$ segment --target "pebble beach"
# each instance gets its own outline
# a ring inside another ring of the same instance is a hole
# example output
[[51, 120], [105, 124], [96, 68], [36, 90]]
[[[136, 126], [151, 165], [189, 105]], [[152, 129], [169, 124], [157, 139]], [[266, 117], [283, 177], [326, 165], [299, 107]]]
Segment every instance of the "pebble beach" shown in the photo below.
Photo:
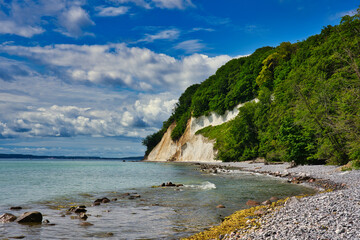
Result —
[[[221, 235], [217, 238], [229, 240], [236, 239], [282, 239], [286, 240], [309, 239], [330, 240], [343, 239], [360, 240], [360, 171], [356, 170], [350, 171], [341, 171], [337, 166], [327, 166], [323, 165], [290, 167], [289, 163], [270, 165], [265, 165], [264, 163], [242, 162], [237, 163], [217, 163], [216, 165], [221, 168], [237, 168], [242, 170], [256, 173], [267, 174], [288, 179], [289, 182], [295, 179], [304, 179], [309, 181], [299, 181], [294, 184], [304, 184], [318, 189], [319, 193], [311, 196], [300, 198], [293, 197], [288, 199], [283, 206], [260, 217], [258, 222], [259, 226], [255, 228], [239, 229], [228, 234]], [[322, 185], [316, 184], [316, 182], [322, 183]], [[327, 188], [328, 191], [323, 191]]]

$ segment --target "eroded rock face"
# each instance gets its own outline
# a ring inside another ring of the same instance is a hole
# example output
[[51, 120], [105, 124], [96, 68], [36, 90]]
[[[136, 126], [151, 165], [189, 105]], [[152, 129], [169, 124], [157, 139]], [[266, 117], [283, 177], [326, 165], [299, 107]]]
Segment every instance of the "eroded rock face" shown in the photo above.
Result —
[[41, 213], [36, 211], [31, 211], [33, 212], [26, 212], [21, 215], [16, 221], [19, 223], [41, 223], [42, 221], [42, 215]]
[[9, 213], [5, 213], [1, 215], [0, 218], [0, 222], [3, 223], [7, 223], [15, 221], [18, 218], [14, 215]]

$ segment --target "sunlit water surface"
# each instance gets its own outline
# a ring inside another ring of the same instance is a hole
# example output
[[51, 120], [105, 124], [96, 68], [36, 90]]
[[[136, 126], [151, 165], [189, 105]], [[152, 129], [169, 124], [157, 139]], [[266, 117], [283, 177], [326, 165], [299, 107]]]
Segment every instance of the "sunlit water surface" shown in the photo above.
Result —
[[[9, 159], [0, 161], [0, 215], [6, 212], [18, 215], [26, 211], [40, 211], [53, 225], [44, 224], [35, 226], [22, 225], [15, 223], [0, 223], [0, 239], [23, 236], [27, 239], [157, 239], [176, 239], [188, 236], [213, 225], [219, 224], [222, 218], [238, 210], [246, 207], [245, 203], [248, 199], [263, 201], [273, 196], [281, 198], [286, 196], [312, 193], [313, 190], [301, 186], [289, 184], [284, 181], [270, 177], [241, 172], [212, 175], [200, 172], [195, 165], [176, 163], [158, 163], [121, 161], [79, 160], [31, 160]], [[86, 227], [80, 225], [82, 220], [70, 218], [72, 215], [64, 215], [68, 206], [85, 203], [89, 217], [87, 221], [94, 225]], [[151, 187], [168, 181], [184, 184], [183, 188], [153, 188]], [[119, 200], [97, 206], [91, 206], [94, 200], [101, 197], [115, 198]], [[140, 198], [131, 200], [123, 193], [134, 193], [141, 194]], [[8, 209], [12, 206], [20, 206], [24, 208], [19, 211], [12, 211]], [[215, 208], [220, 204], [227, 208]]]

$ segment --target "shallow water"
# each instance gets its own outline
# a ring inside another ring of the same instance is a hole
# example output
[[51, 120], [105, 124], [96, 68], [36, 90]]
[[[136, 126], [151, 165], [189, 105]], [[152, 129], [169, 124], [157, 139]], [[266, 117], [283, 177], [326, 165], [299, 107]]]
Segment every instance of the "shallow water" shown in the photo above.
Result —
[[[241, 172], [214, 175], [201, 173], [194, 165], [175, 163], [157, 163], [89, 160], [0, 160], [0, 214], [7, 212], [19, 215], [26, 211], [39, 211], [55, 226], [49, 226], [44, 224], [36, 226], [28, 226], [15, 223], [0, 224], [0, 239], [26, 235], [26, 239], [98, 239], [102, 238], [111, 239], [176, 239], [190, 235], [212, 225], [219, 224], [222, 218], [238, 210], [246, 207], [245, 202], [250, 199], [261, 201], [268, 199], [272, 196], [283, 197], [294, 195], [312, 193], [312, 189], [290, 184], [275, 178]], [[89, 217], [87, 221], [95, 225], [87, 227], [80, 226], [81, 220], [71, 219], [71, 215], [62, 216], [68, 207], [77, 204], [86, 204]], [[151, 186], [170, 181], [185, 184], [180, 188], [151, 188]], [[96, 198], [105, 197], [118, 199], [107, 204], [91, 207], [91, 204]], [[135, 193], [140, 194], [141, 198], [131, 200], [123, 193]], [[11, 211], [8, 207], [21, 205], [24, 209], [19, 211]], [[227, 207], [221, 210], [215, 207], [221, 203]]]

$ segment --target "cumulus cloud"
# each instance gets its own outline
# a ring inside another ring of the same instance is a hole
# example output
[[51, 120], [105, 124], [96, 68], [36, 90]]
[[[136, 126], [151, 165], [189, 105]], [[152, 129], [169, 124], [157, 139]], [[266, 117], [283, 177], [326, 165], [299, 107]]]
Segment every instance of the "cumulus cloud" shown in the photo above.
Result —
[[182, 92], [188, 86], [192, 84], [201, 82], [216, 71], [219, 67], [231, 59], [231, 56], [223, 55], [214, 57], [210, 57], [200, 54], [195, 54], [179, 59], [163, 54], [159, 54], [145, 48], [129, 47], [124, 44], [90, 45], [81, 45], [63, 44], [40, 47], [30, 47], [6, 45], [0, 45], [0, 51], [15, 55], [26, 57], [30, 59], [38, 61], [49, 68], [62, 74], [60, 77], [76, 82], [112, 85], [146, 91], [171, 91]]
[[78, 37], [83, 35], [83, 28], [90, 26], [95, 24], [90, 18], [88, 14], [85, 10], [80, 7], [76, 6], [74, 6], [63, 12], [62, 13], [59, 18], [59, 22], [63, 28], [59, 31], [65, 35], [72, 37]]
[[194, 40], [190, 40], [184, 41], [180, 43], [179, 43], [173, 48], [178, 49], [184, 50], [187, 53], [193, 53], [198, 52], [202, 50], [206, 47], [202, 42], [201, 44], [201, 40], [195, 39]]
[[[43, 33], [45, 31], [45, 27], [50, 27], [59, 28], [58, 31], [68, 36], [77, 37], [83, 33], [82, 27], [83, 28], [93, 24], [88, 14], [82, 7], [86, 2], [81, 0], [77, 1], [59, 0], [41, 0], [37, 1], [33, 0], [23, 1], [19, 1], [13, 0], [1, 5], [3, 11], [0, 14], [0, 33], [5, 34], [13, 34], [29, 38], [35, 35]], [[55, 23], [52, 25], [48, 24], [50, 23]]]
[[97, 7], [96, 9], [98, 12], [97, 16], [108, 17], [112, 17], [122, 15], [127, 13], [130, 8], [129, 7], [121, 6], [119, 7]]

